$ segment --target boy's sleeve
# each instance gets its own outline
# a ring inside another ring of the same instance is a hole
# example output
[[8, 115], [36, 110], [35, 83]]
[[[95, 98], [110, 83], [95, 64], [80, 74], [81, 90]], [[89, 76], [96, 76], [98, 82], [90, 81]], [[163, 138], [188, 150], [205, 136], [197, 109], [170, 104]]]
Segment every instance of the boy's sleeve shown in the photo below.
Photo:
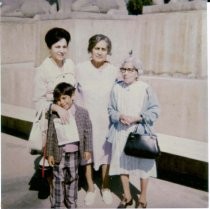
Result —
[[53, 120], [54, 117], [51, 116], [49, 119], [48, 129], [47, 133], [46, 148], [46, 156], [49, 157], [47, 156], [52, 156], [54, 152], [53, 147], [55, 146], [53, 146], [55, 142], [55, 130]]
[[90, 113], [86, 112], [85, 117], [85, 122], [84, 137], [84, 151], [88, 151], [91, 152], [93, 151], [92, 136], [93, 138], [92, 129], [92, 123], [90, 119], [89, 114]]

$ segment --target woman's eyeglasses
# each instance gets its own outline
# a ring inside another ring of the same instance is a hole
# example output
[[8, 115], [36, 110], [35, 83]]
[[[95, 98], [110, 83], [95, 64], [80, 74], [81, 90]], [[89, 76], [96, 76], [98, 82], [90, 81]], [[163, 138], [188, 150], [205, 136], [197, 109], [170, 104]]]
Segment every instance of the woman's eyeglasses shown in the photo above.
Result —
[[138, 70], [135, 68], [120, 68], [120, 71], [123, 73], [127, 72], [126, 71], [130, 73]]

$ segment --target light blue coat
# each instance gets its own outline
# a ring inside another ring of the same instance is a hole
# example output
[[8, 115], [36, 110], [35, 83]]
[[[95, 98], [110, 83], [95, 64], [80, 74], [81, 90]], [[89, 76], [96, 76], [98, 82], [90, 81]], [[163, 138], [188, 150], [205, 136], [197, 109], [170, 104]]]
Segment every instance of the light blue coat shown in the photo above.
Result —
[[[159, 104], [157, 98], [155, 94], [150, 86], [149, 85], [146, 89], [146, 92], [144, 100], [142, 109], [140, 113], [140, 114], [144, 119], [147, 124], [152, 128], [153, 125], [155, 121], [156, 121], [160, 114], [160, 109]], [[109, 105], [108, 106], [108, 111], [110, 118], [110, 127], [109, 132], [107, 138], [109, 142], [112, 142], [112, 140], [114, 136], [113, 135], [117, 128], [117, 124], [120, 122], [119, 119], [121, 113], [118, 111], [116, 98], [114, 96], [113, 92], [111, 92]], [[137, 132], [140, 134], [144, 134], [149, 132], [148, 128], [146, 127], [144, 122], [140, 122], [138, 125], [138, 127]], [[121, 85], [122, 83], [122, 81], [118, 82], [114, 85]]]

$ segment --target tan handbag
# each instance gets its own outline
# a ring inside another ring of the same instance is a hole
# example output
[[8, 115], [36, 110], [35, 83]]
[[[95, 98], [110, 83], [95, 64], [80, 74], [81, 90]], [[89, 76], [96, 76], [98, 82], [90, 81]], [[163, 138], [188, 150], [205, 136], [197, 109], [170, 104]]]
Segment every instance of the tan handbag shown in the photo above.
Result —
[[31, 129], [28, 141], [28, 146], [30, 153], [32, 150], [35, 151], [41, 152], [46, 143], [47, 132], [48, 124], [48, 119], [46, 119], [46, 114], [44, 110], [41, 110], [36, 113], [36, 116]]

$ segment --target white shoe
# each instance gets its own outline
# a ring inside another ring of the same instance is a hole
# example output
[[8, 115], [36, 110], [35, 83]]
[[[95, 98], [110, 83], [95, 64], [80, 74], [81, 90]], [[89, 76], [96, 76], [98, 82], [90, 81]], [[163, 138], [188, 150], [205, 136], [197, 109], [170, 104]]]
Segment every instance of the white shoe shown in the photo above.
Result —
[[96, 195], [96, 190], [95, 188], [94, 192], [87, 192], [86, 197], [85, 195], [85, 199], [84, 202], [85, 200], [85, 205], [88, 206], [92, 205], [95, 201]]
[[106, 189], [101, 191], [102, 192], [102, 196], [103, 200], [105, 203], [105, 204], [109, 205], [112, 204], [113, 200], [113, 199], [112, 195], [109, 189]]

